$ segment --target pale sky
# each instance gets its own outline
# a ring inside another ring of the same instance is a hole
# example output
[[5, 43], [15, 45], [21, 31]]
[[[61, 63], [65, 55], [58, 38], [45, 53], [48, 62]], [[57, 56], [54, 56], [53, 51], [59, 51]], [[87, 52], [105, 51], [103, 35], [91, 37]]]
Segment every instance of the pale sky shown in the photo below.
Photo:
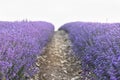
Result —
[[0, 0], [0, 21], [19, 21], [24, 20], [39, 21], [45, 21], [50, 22], [55, 25], [55, 29], [57, 30], [60, 26], [68, 22], [79, 21], [96, 22], [120, 22], [120, 0]]

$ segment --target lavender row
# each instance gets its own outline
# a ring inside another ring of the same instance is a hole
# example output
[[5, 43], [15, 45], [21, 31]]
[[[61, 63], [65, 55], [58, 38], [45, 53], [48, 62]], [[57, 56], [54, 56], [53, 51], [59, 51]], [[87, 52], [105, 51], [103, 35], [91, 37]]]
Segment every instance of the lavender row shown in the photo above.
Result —
[[73, 49], [75, 53], [75, 54], [82, 62], [82, 67], [84, 71], [89, 71], [95, 74], [95, 78], [90, 78], [93, 80], [119, 80], [120, 78], [120, 34], [120, 24], [118, 23], [108, 24], [110, 23], [93, 23], [87, 22], [89, 23], [81, 22], [73, 22], [64, 25], [59, 29], [62, 30], [66, 30], [64, 31], [68, 32], [71, 42], [72, 40], [73, 45]]
[[21, 22], [2, 22], [1, 20], [0, 25], [0, 79], [13, 80], [23, 80], [27, 77], [29, 76], [30, 77], [34, 75], [38, 70], [35, 64], [36, 58], [41, 54], [42, 50], [51, 38], [54, 32], [54, 26], [52, 24], [45, 22], [35, 21], [37, 22], [29, 22], [25, 21]]

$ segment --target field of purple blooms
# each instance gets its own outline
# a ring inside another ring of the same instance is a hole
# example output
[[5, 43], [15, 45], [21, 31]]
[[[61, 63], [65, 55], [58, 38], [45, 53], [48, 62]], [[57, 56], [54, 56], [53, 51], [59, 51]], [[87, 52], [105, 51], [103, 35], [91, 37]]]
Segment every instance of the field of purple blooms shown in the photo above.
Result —
[[36, 21], [32, 22], [33, 21], [27, 22], [28, 21], [16, 22], [11, 22], [1, 21], [0, 24], [0, 80], [26, 80], [26, 77], [30, 77], [32, 76], [38, 71], [36, 66], [35, 63], [35, 62], [37, 58], [41, 53], [43, 48], [52, 37], [54, 32], [54, 26], [52, 24], [45, 22]]
[[69, 35], [70, 40], [71, 40], [73, 45], [73, 49], [75, 53], [76, 57], [78, 57], [82, 62], [82, 67], [83, 71], [88, 71], [93, 72], [93, 74], [97, 77], [94, 79], [93, 77], [92, 80], [119, 80], [120, 80], [120, 34], [120, 24], [118, 23], [100, 23], [82, 22], [73, 22], [65, 24], [58, 30], [62, 30], [66, 31]]

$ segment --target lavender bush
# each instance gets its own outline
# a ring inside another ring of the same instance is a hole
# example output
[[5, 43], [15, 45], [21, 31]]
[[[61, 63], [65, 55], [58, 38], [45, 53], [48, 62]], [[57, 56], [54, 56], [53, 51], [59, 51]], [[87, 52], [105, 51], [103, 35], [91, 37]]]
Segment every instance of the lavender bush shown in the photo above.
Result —
[[36, 21], [34, 22], [30, 21], [30, 22], [25, 21], [19, 22], [7, 22], [1, 21], [0, 24], [0, 80], [2, 79], [9, 80], [26, 80], [26, 77], [29, 76], [31, 77], [32, 76], [36, 73], [37, 69], [36, 65], [35, 64], [36, 59], [41, 53], [44, 46], [45, 48], [45, 46], [52, 36], [54, 31], [54, 28], [52, 24], [45, 22]]
[[[96, 78], [94, 78], [94, 80], [120, 80], [120, 34], [119, 36], [120, 30], [120, 24], [118, 23], [108, 24], [110, 23], [99, 23], [81, 22], [71, 22], [73, 23], [69, 23], [62, 26], [59, 30], [65, 30], [69, 35], [71, 42], [72, 40], [73, 46], [73, 50], [74, 50], [76, 54], [75, 54], [82, 62], [82, 67], [84, 71], [88, 71], [93, 72], [94, 75], [95, 73]], [[93, 77], [92, 79], [93, 80]]]

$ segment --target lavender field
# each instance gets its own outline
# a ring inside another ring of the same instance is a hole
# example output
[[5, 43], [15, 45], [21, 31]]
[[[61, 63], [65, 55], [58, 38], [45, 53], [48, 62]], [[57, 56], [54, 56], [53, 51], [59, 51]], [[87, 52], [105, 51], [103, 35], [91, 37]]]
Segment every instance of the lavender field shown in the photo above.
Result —
[[28, 21], [16, 22], [5, 22], [1, 21], [0, 24], [0, 80], [27, 80], [27, 77], [31, 77], [32, 76], [36, 73], [37, 73], [38, 69], [35, 64], [35, 62], [37, 58], [42, 52], [42, 50], [50, 40], [53, 35], [54, 31], [54, 26], [52, 24], [45, 22], [36, 21], [32, 22], [33, 21], [27, 22]]
[[[81, 60], [82, 64], [82, 70], [86, 73], [82, 76], [86, 76], [84, 75], [88, 73], [86, 72], [91, 72], [91, 78], [88, 79], [93, 80], [120, 80], [120, 34], [119, 36], [120, 30], [120, 24], [118, 23], [99, 23], [81, 22], [70, 22], [72, 23], [68, 23], [62, 26], [59, 30], [63, 30], [67, 32], [69, 35], [70, 40], [71, 40], [73, 45], [72, 49], [74, 50], [76, 57], [77, 57]], [[85, 80], [84, 78], [83, 80]]]
[[0, 80], [120, 80], [120, 37], [119, 32], [120, 34], [120, 23], [104, 23], [82, 22], [73, 22], [67, 23], [60, 27], [58, 31], [54, 32], [54, 27], [51, 23], [39, 21], [25, 21], [17, 22], [0, 21]]

